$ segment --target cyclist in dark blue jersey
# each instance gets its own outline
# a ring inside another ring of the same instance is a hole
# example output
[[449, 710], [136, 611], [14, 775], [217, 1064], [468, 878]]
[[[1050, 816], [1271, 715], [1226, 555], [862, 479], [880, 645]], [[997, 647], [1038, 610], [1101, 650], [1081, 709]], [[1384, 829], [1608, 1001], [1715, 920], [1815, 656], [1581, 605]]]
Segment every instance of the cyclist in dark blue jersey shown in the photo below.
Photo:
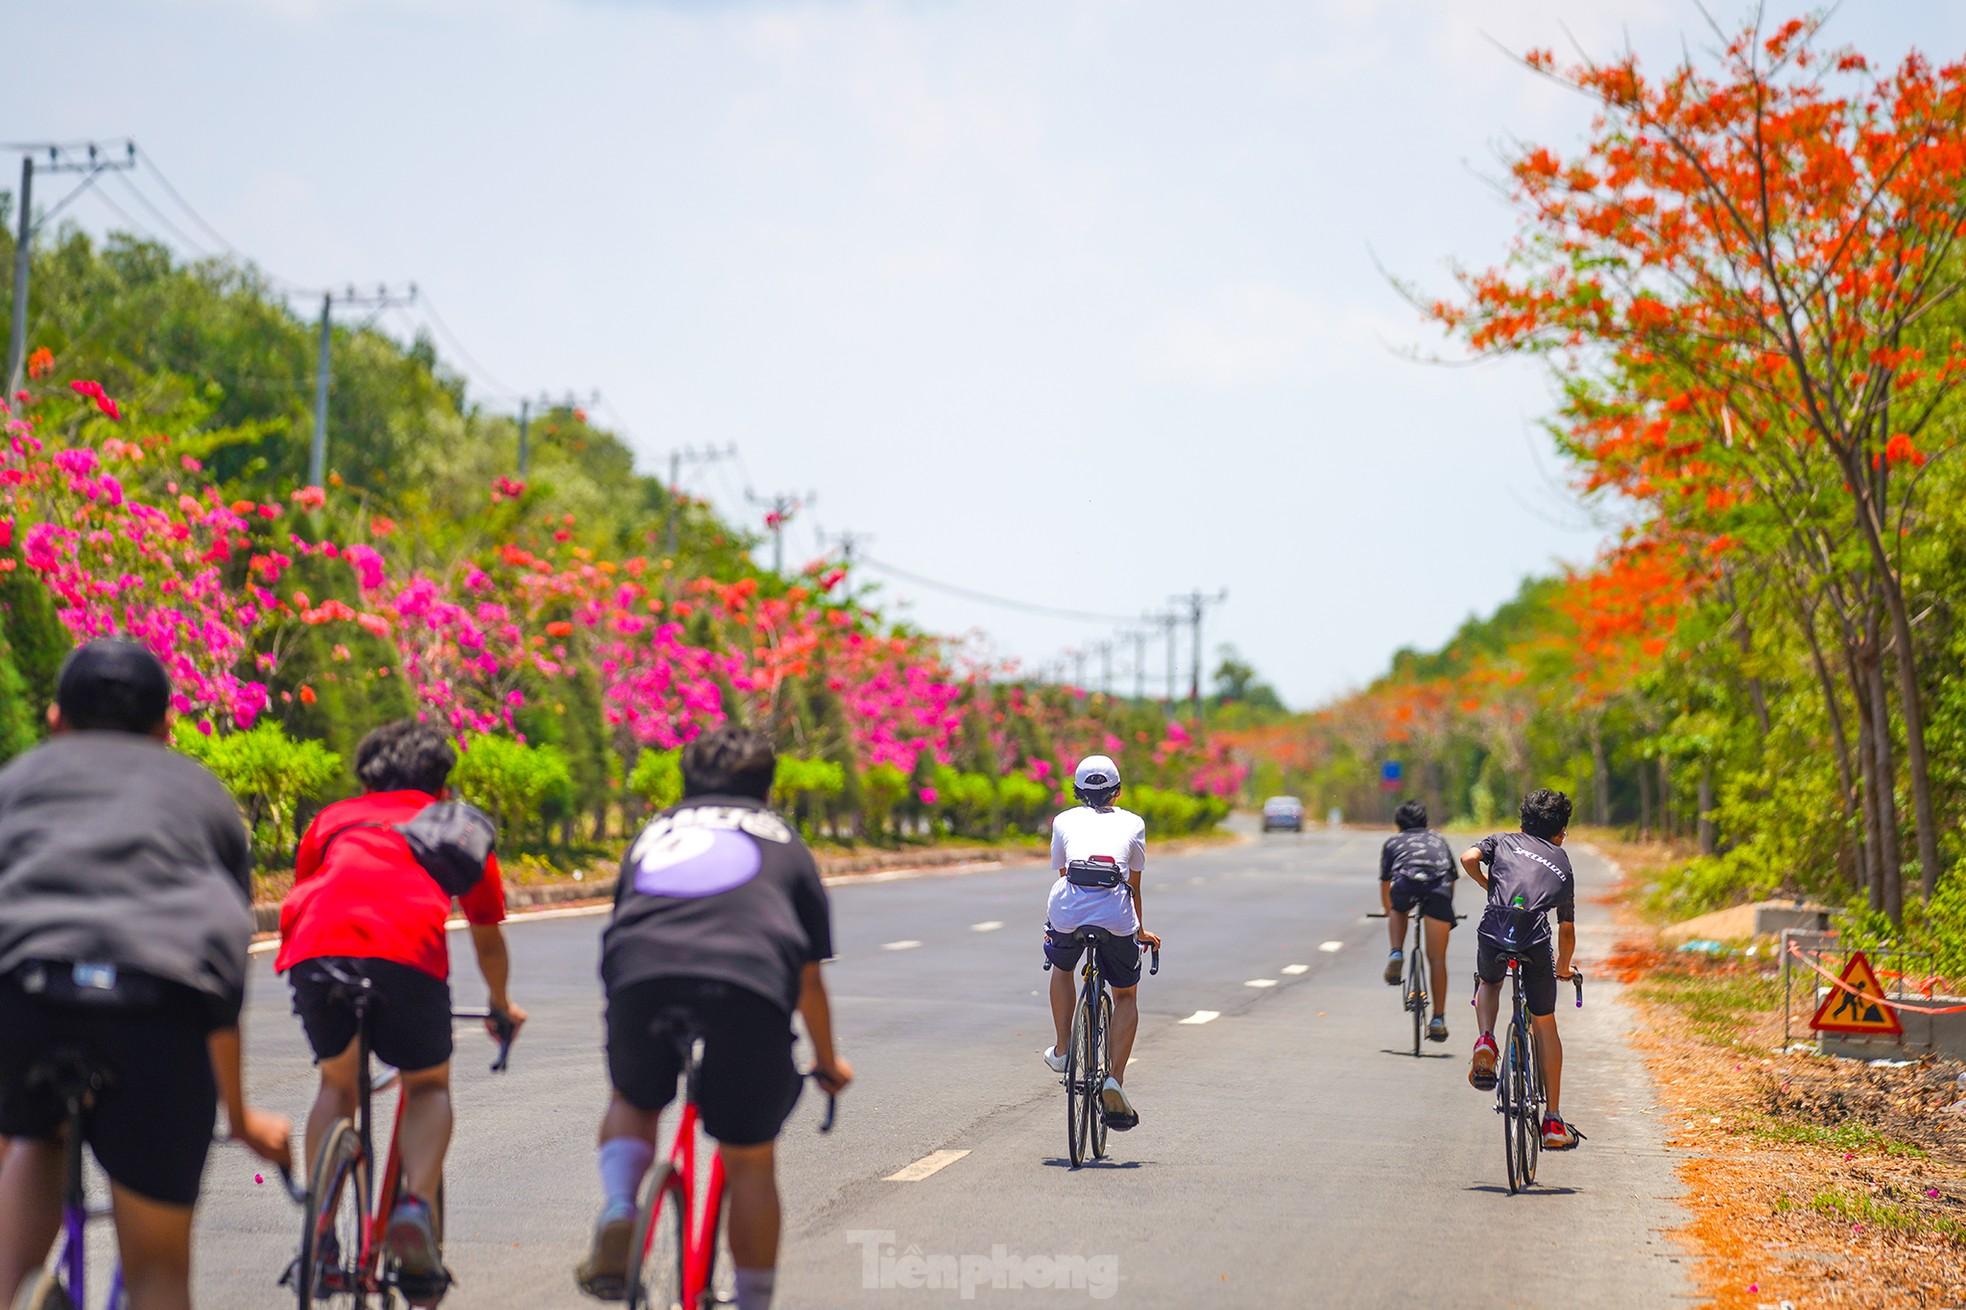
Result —
[[1455, 920], [1452, 901], [1455, 859], [1446, 839], [1428, 828], [1428, 812], [1421, 802], [1408, 800], [1395, 811], [1396, 832], [1382, 847], [1380, 874], [1382, 905], [1387, 917], [1391, 949], [1383, 974], [1388, 985], [1400, 984], [1409, 912], [1416, 910], [1426, 922], [1426, 951], [1432, 984], [1433, 1015], [1427, 1033], [1429, 1040], [1445, 1041], [1449, 1035], [1444, 1015], [1447, 945]]

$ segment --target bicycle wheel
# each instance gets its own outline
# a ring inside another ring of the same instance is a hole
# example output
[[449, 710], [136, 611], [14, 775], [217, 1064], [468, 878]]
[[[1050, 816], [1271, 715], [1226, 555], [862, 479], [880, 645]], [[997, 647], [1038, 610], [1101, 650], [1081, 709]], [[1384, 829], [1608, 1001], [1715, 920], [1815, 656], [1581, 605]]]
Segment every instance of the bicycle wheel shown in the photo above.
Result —
[[1067, 1091], [1068, 1129], [1068, 1154], [1071, 1165], [1076, 1168], [1084, 1162], [1088, 1148], [1088, 1103], [1091, 1095], [1086, 1055], [1087, 1008], [1082, 999], [1075, 1009], [1066, 1055], [1067, 1063], [1064, 1080]]
[[1406, 1000], [1407, 1008], [1411, 1011], [1412, 1025], [1413, 1055], [1417, 1058], [1421, 1056], [1428, 996], [1427, 989], [1427, 977], [1424, 951], [1416, 947], [1412, 954]]
[[631, 1310], [685, 1310], [682, 1303], [687, 1233], [688, 1207], [682, 1180], [671, 1165], [665, 1162], [650, 1180], [631, 1238], [626, 1282], [626, 1301]]
[[369, 1210], [368, 1164], [353, 1122], [337, 1120], [320, 1152], [311, 1177], [304, 1210], [301, 1250], [294, 1283], [299, 1310], [327, 1304], [334, 1295], [350, 1295], [357, 1308], [365, 1304], [360, 1263], [364, 1220]]
[[1525, 1174], [1527, 1183], [1534, 1184], [1540, 1153], [1543, 1111], [1546, 1103], [1546, 1093], [1541, 1082], [1540, 1051], [1533, 1027], [1527, 1029], [1525, 1046], [1526, 1056], [1524, 1075], [1525, 1089], [1523, 1123]]
[[33, 1283], [24, 1285], [14, 1304], [14, 1310], [75, 1310], [73, 1302], [59, 1280], [59, 1276], [55, 1268], [46, 1269]]
[[[1095, 1087], [1101, 1089], [1111, 1061], [1110, 1043], [1112, 1002], [1111, 995], [1102, 986], [1099, 1007], [1099, 1022], [1096, 1027], [1093, 1044], [1092, 1080]], [[1103, 1109], [1103, 1097], [1096, 1094], [1093, 1109], [1092, 1157], [1096, 1159], [1104, 1157], [1106, 1153], [1108, 1130]]]
[[1516, 1194], [1521, 1188], [1518, 1157], [1517, 1108], [1514, 1102], [1515, 1088], [1514, 1067], [1516, 1059], [1515, 1032], [1512, 1026], [1508, 1033], [1507, 1046], [1498, 1073], [1496, 1088], [1497, 1110], [1503, 1126], [1508, 1188], [1510, 1195]]

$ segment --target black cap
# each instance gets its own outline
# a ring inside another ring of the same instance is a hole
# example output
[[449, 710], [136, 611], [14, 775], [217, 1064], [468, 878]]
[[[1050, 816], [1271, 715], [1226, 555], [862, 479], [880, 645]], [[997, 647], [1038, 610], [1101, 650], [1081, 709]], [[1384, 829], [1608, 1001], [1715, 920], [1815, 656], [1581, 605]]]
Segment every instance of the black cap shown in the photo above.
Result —
[[64, 726], [74, 730], [102, 730], [144, 734], [153, 733], [166, 717], [172, 695], [169, 677], [161, 662], [146, 647], [123, 637], [102, 637], [87, 642], [68, 654], [59, 672], [56, 697]]

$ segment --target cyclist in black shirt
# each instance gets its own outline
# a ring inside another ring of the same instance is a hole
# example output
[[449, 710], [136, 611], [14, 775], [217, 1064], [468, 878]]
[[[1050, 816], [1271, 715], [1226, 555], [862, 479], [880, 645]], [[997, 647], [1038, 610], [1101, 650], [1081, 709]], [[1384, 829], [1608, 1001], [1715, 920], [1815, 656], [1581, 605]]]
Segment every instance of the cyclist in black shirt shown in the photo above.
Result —
[[0, 770], [0, 1138], [11, 1139], [0, 1161], [0, 1305], [12, 1305], [19, 1286], [44, 1259], [60, 1224], [65, 1107], [33, 1071], [66, 1050], [76, 1052], [104, 1079], [85, 1124], [86, 1142], [107, 1177], [128, 1298], [140, 1310], [188, 1308], [193, 1212], [219, 1106], [225, 1109], [231, 1136], [267, 1160], [284, 1166], [291, 1157], [288, 1121], [246, 1105], [239, 1031], [250, 932], [250, 845], [236, 805], [215, 776], [168, 745], [169, 678], [156, 656], [132, 642], [101, 637], [71, 652], [59, 675], [50, 739]]
[[814, 1049], [814, 1078], [835, 1094], [852, 1080], [852, 1068], [836, 1054], [821, 963], [833, 954], [828, 900], [814, 860], [791, 826], [765, 805], [778, 763], [770, 739], [761, 733], [726, 725], [695, 738], [680, 756], [684, 800], [650, 822], [623, 860], [613, 915], [603, 935], [601, 971], [607, 994], [607, 1061], [614, 1094], [599, 1131], [598, 1163], [605, 1200], [588, 1258], [576, 1269], [576, 1282], [592, 1296], [610, 1297], [623, 1281], [641, 1181], [652, 1164], [659, 1113], [674, 1099], [680, 1070], [675, 1047], [657, 1030], [665, 1012], [686, 1011], [704, 1040], [698, 1098], [705, 1132], [717, 1142], [727, 1176], [728, 1232], [739, 1310], [765, 1310], [772, 1298], [779, 1228], [773, 1145], [802, 1088], [792, 1057], [791, 1015], [801, 1014]]
[[1393, 812], [1393, 822], [1400, 827], [1379, 850], [1379, 904], [1385, 909], [1387, 934], [1392, 940], [1392, 953], [1386, 957], [1386, 981], [1397, 987], [1406, 961], [1406, 915], [1417, 906], [1427, 925], [1427, 967], [1432, 970], [1434, 1011], [1433, 1022], [1427, 1025], [1427, 1041], [1447, 1041], [1447, 934], [1454, 930], [1454, 852], [1443, 836], [1427, 827], [1427, 808], [1418, 801], [1408, 801]]
[[[1480, 1032], [1473, 1053], [1468, 1081], [1479, 1090], [1493, 1090], [1499, 1056], [1494, 1034], [1506, 969], [1504, 951], [1520, 954], [1522, 984], [1540, 1055], [1548, 1105], [1542, 1130], [1543, 1149], [1564, 1150], [1576, 1147], [1580, 1136], [1560, 1115], [1560, 1098], [1563, 1055], [1555, 1018], [1556, 979], [1572, 977], [1575, 946], [1575, 881], [1569, 857], [1562, 847], [1573, 805], [1562, 792], [1540, 789], [1522, 801], [1520, 832], [1492, 835], [1462, 854], [1460, 862], [1471, 878], [1487, 889], [1487, 903], [1478, 929], [1476, 1011]], [[1558, 922], [1553, 958], [1547, 914], [1554, 909]]]

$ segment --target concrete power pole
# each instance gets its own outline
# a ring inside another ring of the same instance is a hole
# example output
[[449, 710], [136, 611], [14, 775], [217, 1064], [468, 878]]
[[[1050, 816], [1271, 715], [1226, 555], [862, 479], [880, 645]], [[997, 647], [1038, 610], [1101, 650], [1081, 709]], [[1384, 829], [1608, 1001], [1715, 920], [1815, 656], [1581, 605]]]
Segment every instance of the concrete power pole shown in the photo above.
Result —
[[776, 493], [770, 496], [760, 496], [747, 488], [746, 494], [752, 503], [767, 507], [766, 525], [773, 538], [773, 573], [783, 576], [783, 546], [784, 528], [796, 513], [816, 501], [816, 492], [808, 491], [803, 498], [791, 493]]
[[[1198, 589], [1187, 595], [1170, 598], [1177, 605], [1186, 606], [1186, 615], [1177, 614], [1175, 621], [1187, 621], [1191, 629], [1193, 662], [1191, 672], [1191, 689], [1192, 711], [1197, 729], [1201, 726], [1203, 717], [1202, 694], [1203, 661], [1202, 624], [1206, 607], [1226, 600], [1228, 593], [1225, 588], [1210, 595]], [[1170, 627], [1170, 645], [1172, 631]]]
[[[31, 146], [22, 151], [21, 185], [16, 200], [18, 211], [10, 331], [4, 368], [5, 394], [10, 397], [20, 388], [26, 352], [31, 270], [31, 246], [34, 233], [72, 199], [94, 183], [104, 172], [134, 169], [136, 161], [135, 143], [125, 140], [120, 161], [112, 157], [94, 142], [76, 148], [52, 144]], [[48, 158], [38, 171], [49, 173], [75, 172], [85, 174], [81, 183], [36, 222], [33, 217], [32, 186], [37, 169], [35, 156], [44, 150]]]
[[723, 447], [705, 447], [700, 449], [686, 446], [671, 451], [669, 457], [668, 502], [665, 517], [665, 556], [673, 561], [677, 554], [681, 495], [680, 485], [683, 466], [708, 465], [736, 456], [736, 445], [730, 444]]
[[[521, 398], [518, 422], [517, 471], [520, 479], [524, 479], [529, 472], [530, 452], [529, 426], [532, 406], [536, 404], [545, 412], [557, 408], [573, 411], [579, 410], [579, 402], [572, 392], [568, 392], [564, 400], [556, 402], [543, 392], [536, 398]], [[599, 404], [600, 393], [596, 390], [588, 403]]]
[[1112, 691], [1112, 665], [1113, 643], [1109, 640], [1099, 642], [1095, 647], [1099, 654], [1101, 663], [1101, 692], [1110, 698]]
[[412, 282], [406, 293], [391, 293], [385, 285], [372, 293], [358, 293], [351, 284], [339, 298], [331, 291], [323, 293], [319, 327], [314, 424], [309, 457], [308, 485], [318, 487], [325, 486], [327, 473], [328, 410], [331, 381], [331, 344], [333, 311], [335, 306], [381, 309], [415, 303], [416, 287]]
[[1134, 643], [1134, 654], [1133, 663], [1135, 679], [1134, 700], [1140, 704], [1145, 704], [1145, 670], [1147, 631], [1143, 628], [1129, 630], [1123, 635]]

